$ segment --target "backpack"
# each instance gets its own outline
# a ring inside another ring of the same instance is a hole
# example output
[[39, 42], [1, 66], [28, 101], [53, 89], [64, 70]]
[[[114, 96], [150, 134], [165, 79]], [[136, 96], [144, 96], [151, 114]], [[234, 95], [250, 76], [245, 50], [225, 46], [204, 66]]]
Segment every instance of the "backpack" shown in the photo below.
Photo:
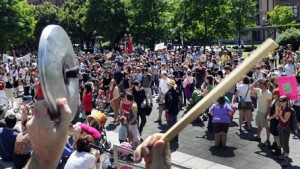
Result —
[[291, 133], [295, 133], [298, 129], [296, 116], [296, 112], [292, 107], [291, 110], [291, 115], [289, 119], [289, 123], [290, 127], [289, 125]]

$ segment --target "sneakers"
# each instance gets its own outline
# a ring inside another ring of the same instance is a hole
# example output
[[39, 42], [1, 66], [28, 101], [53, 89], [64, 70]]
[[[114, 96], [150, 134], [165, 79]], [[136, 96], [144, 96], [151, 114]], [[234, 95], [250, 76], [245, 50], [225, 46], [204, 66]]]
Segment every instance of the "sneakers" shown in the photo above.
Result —
[[281, 164], [282, 167], [286, 167], [289, 166], [289, 158], [288, 157], [284, 157], [283, 162]]
[[269, 146], [266, 147], [269, 149], [271, 149], [276, 150], [277, 146], [277, 143], [275, 142], [273, 142], [273, 144]]
[[[273, 152], [270, 154], [275, 155], [281, 155], [281, 149], [277, 147], [278, 148], [275, 148]], [[278, 157], [279, 158], [283, 159], [284, 158]]]
[[268, 140], [267, 139], [264, 143], [264, 146], [270, 147], [271, 145], [270, 141]]
[[255, 136], [253, 140], [257, 142], [261, 142], [261, 138], [256, 136], [256, 138]]

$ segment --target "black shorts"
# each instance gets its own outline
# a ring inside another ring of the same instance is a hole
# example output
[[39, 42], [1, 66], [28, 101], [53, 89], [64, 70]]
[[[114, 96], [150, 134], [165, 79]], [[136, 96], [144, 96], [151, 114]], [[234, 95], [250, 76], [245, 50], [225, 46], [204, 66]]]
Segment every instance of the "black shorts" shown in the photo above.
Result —
[[215, 133], [221, 133], [219, 132], [227, 133], [228, 132], [230, 123], [213, 123], [214, 134]]
[[16, 80], [13, 84], [14, 88], [17, 88], [19, 86], [19, 82], [17, 81]]
[[270, 133], [274, 136], [278, 136], [278, 126], [279, 120], [275, 119], [272, 119], [270, 122]]
[[242, 107], [241, 103], [238, 103], [238, 110], [252, 110], [253, 106], [252, 107], [252, 102], [246, 102], [245, 101], [246, 105], [245, 107]]

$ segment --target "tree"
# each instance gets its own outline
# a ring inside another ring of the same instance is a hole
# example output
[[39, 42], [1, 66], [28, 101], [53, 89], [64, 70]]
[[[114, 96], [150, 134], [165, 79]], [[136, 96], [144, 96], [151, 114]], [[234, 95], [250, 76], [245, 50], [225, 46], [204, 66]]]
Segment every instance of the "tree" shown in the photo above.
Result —
[[276, 5], [273, 10], [267, 14], [270, 16], [270, 22], [274, 25], [286, 25], [292, 23], [293, 21], [292, 16], [293, 18], [293, 13], [290, 7], [286, 6], [282, 6]]
[[282, 33], [281, 34], [278, 38], [277, 42], [281, 45], [283, 46], [287, 46], [287, 44], [292, 44], [293, 48], [293, 50], [297, 50], [299, 48], [300, 44], [300, 29], [294, 28], [292, 28], [294, 27], [290, 28], [286, 30]]
[[18, 1], [20, 0], [3, 0], [1, 1], [0, 2], [0, 30], [1, 28], [0, 35], [0, 53], [5, 51], [3, 50], [5, 50], [9, 49], [10, 45], [20, 45], [24, 43], [27, 39], [29, 37], [32, 35], [35, 27], [36, 22], [33, 16], [33, 12], [34, 10], [32, 6], [28, 4], [26, 0]]
[[94, 34], [94, 36], [99, 35], [104, 36], [104, 39], [111, 41], [113, 45], [118, 42], [122, 32], [124, 31], [128, 24], [126, 15], [125, 14], [125, 7], [123, 3], [119, 0], [88, 0], [86, 6], [86, 14], [84, 18], [83, 19], [83, 27], [85, 32]]
[[230, 0], [228, 6], [229, 4], [230, 8], [229, 16], [231, 20], [232, 21], [230, 21], [234, 29], [235, 30], [233, 31], [238, 33], [239, 40], [238, 38], [238, 44], [241, 45], [241, 35], [244, 35], [248, 32], [244, 31], [243, 31], [246, 27], [250, 27], [255, 26], [256, 8], [256, 4], [255, 0], [249, 0], [245, 1], [241, 0]]
[[172, 9], [177, 2], [170, 0], [124, 0], [122, 1], [125, 5], [126, 9], [126, 14], [128, 17], [130, 30], [133, 32], [133, 36], [136, 43], [141, 43], [148, 47], [153, 48], [155, 43], [162, 41], [166, 41], [171, 38], [171, 30], [172, 26], [171, 21], [172, 15], [173, 17]]
[[60, 25], [59, 18], [60, 8], [51, 3], [46, 1], [41, 5], [36, 6], [34, 16], [37, 22], [35, 31], [34, 32], [35, 41], [38, 43], [39, 41], [39, 39], [44, 28], [49, 25], [52, 24]]
[[86, 11], [86, 6], [85, 1], [81, 0], [70, 0], [63, 4], [59, 16], [61, 25], [66, 31], [70, 37], [73, 43], [81, 43], [81, 47], [83, 47], [83, 43], [84, 39], [88, 36], [83, 30], [83, 19], [85, 15]]

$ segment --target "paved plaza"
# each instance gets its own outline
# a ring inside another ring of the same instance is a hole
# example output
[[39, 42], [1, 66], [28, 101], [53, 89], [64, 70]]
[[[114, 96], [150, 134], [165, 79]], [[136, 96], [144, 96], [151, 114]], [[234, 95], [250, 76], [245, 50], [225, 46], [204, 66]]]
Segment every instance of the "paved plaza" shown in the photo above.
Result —
[[[206, 130], [207, 122], [202, 123], [200, 122], [196, 122], [188, 125], [179, 135], [179, 144], [177, 145], [171, 144], [172, 154], [172, 162], [185, 168], [206, 169], [225, 169], [229, 168], [246, 169], [279, 169], [281, 161], [277, 160], [275, 156], [271, 155], [271, 151], [264, 146], [255, 141], [251, 141], [256, 131], [256, 127], [254, 122], [252, 122], [254, 127], [251, 133], [244, 130], [241, 132], [237, 129], [238, 115], [238, 111], [235, 115], [228, 134], [228, 140], [227, 144], [229, 148], [225, 150], [221, 149], [213, 149], [210, 147], [214, 145], [214, 138], [213, 133], [206, 134]], [[157, 104], [155, 104], [151, 114], [147, 119], [147, 123], [142, 134], [142, 139], [154, 133], [163, 132], [166, 128], [166, 120], [160, 126], [159, 124], [152, 122], [156, 120], [158, 115]], [[292, 133], [290, 140], [290, 150], [291, 166], [287, 169], [296, 168], [300, 168], [300, 143], [299, 141], [300, 135], [293, 135]], [[115, 126], [109, 122], [113, 119], [110, 117], [106, 123], [107, 127], [108, 140], [115, 144], [118, 144], [118, 134], [119, 126]], [[12, 163], [8, 163], [0, 160], [0, 168], [12, 168]], [[265, 131], [263, 129], [262, 136], [262, 142], [266, 139]], [[178, 120], [182, 116], [183, 112], [182, 110], [178, 116]], [[253, 116], [255, 118], [255, 111]], [[179, 168], [178, 166], [172, 168]]]

